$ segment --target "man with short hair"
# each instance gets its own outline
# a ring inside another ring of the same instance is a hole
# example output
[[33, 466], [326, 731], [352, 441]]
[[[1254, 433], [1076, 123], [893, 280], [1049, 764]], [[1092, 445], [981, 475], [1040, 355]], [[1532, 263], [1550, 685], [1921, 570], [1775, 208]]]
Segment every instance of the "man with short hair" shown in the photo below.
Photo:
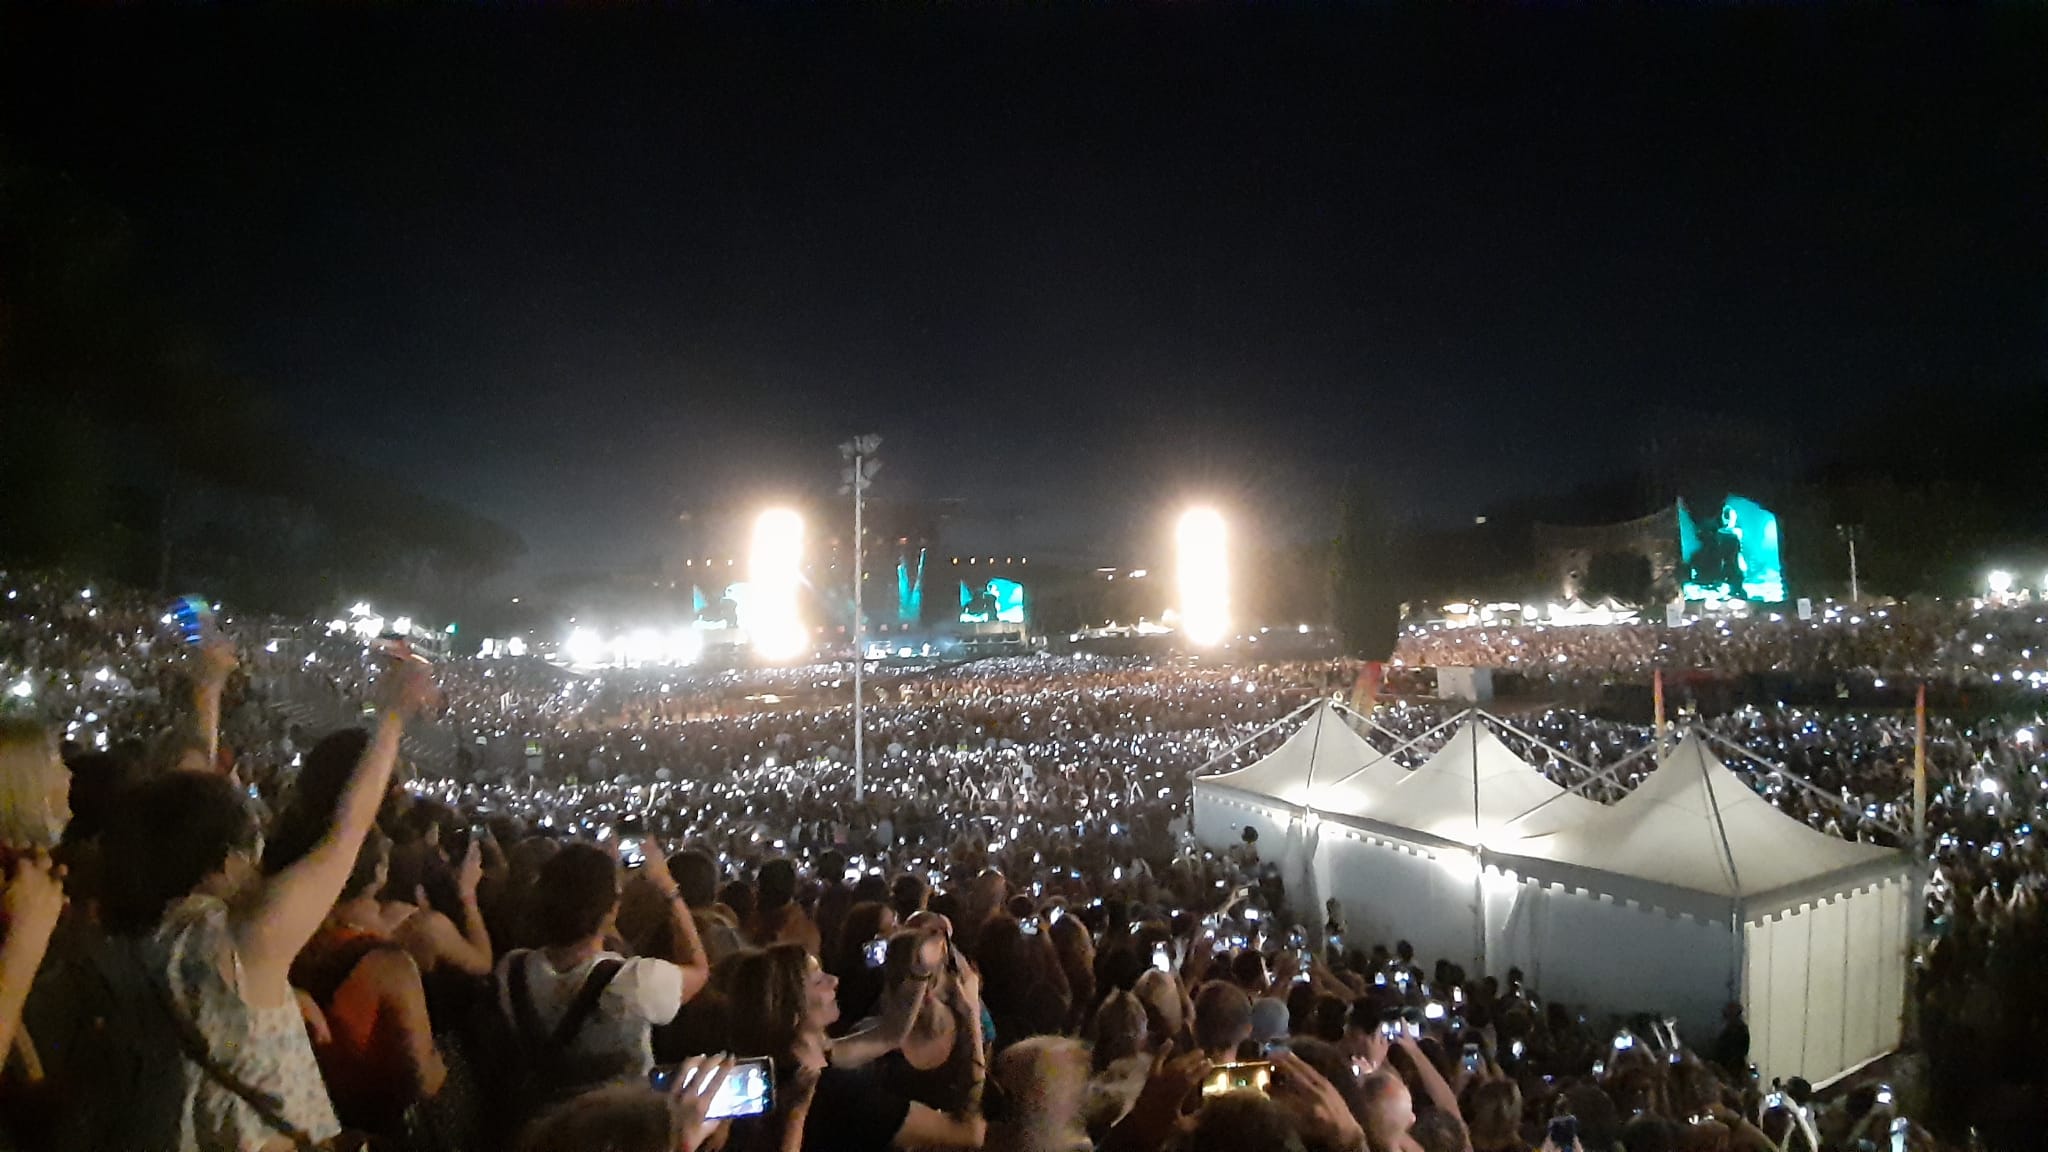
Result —
[[762, 864], [757, 878], [758, 902], [749, 933], [756, 946], [765, 948], [777, 943], [788, 942], [800, 944], [814, 959], [820, 955], [821, 941], [818, 927], [795, 902], [797, 875], [794, 863], [785, 858], [774, 858]]
[[1374, 1152], [1424, 1152], [1410, 1133], [1416, 1121], [1411, 1093], [1402, 1078], [1395, 1072], [1384, 1070], [1365, 1078], [1359, 1096], [1364, 1113], [1362, 1119], [1369, 1146]]
[[1236, 1061], [1239, 1046], [1250, 1038], [1252, 1033], [1252, 1002], [1242, 989], [1222, 981], [1210, 981], [1199, 989], [1194, 1000], [1194, 1031], [1197, 1044], [1214, 1063]]
[[618, 862], [601, 848], [581, 843], [566, 845], [542, 866], [533, 891], [531, 909], [540, 949], [511, 951], [498, 965], [494, 985], [500, 1009], [527, 1043], [545, 1046], [574, 1007], [596, 990], [594, 1002], [558, 1052], [545, 1053], [551, 1060], [592, 1070], [593, 1082], [617, 1075], [645, 1076], [652, 1066], [651, 1026], [667, 1022], [709, 982], [710, 966], [689, 914], [660, 854], [649, 855], [645, 872], [670, 904], [674, 930], [691, 962], [679, 965], [663, 959], [621, 956], [605, 948], [618, 912], [621, 880]]

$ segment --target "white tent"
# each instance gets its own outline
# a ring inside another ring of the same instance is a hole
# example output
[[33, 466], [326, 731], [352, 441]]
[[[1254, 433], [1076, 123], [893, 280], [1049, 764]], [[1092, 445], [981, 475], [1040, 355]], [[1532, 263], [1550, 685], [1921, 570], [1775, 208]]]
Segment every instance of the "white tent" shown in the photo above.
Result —
[[1379, 824], [1415, 830], [1440, 839], [1471, 846], [1499, 846], [1525, 836], [1555, 831], [1605, 813], [1601, 804], [1564, 791], [1517, 756], [1483, 723], [1467, 722], [1426, 763], [1411, 772], [1396, 775], [1399, 766], [1389, 759], [1361, 774], [1360, 806], [1336, 806], [1318, 794], [1315, 806], [1326, 811], [1369, 818]]
[[1326, 700], [1316, 705], [1298, 729], [1273, 752], [1243, 769], [1197, 778], [1194, 790], [1193, 813], [1195, 833], [1205, 848], [1221, 853], [1239, 844], [1245, 827], [1257, 830], [1260, 859], [1278, 864], [1291, 904], [1309, 914], [1320, 905], [1322, 888], [1312, 867], [1316, 848], [1306, 806], [1318, 779], [1335, 779], [1381, 758], [1382, 754], [1353, 729], [1335, 703]]
[[1409, 939], [1422, 957], [1444, 956], [1497, 976], [1518, 966], [1543, 995], [1600, 1010], [1669, 1012], [1693, 1042], [1703, 1044], [1718, 1031], [1721, 1005], [1738, 999], [1750, 1013], [1753, 1059], [1766, 1074], [1825, 1080], [1897, 1045], [1914, 900], [1906, 855], [1817, 833], [1779, 810], [1723, 765], [1696, 735], [1686, 737], [1631, 794], [1610, 808], [1559, 788], [1500, 743], [1475, 711], [1431, 758], [1412, 772], [1368, 744], [1325, 702], [1276, 752], [1248, 768], [1195, 782], [1196, 828], [1206, 846], [1226, 850], [1245, 826], [1259, 827], [1264, 858], [1281, 862], [1293, 905], [1311, 911], [1325, 894], [1340, 898], [1356, 944]]
[[1592, 818], [1484, 855], [1489, 966], [1517, 965], [1552, 996], [1617, 1008], [1661, 1006], [1679, 1016], [1689, 1036], [1702, 1043], [1718, 1028], [1721, 1003], [1743, 1002], [1752, 1024], [1752, 1057], [1766, 1077], [1800, 1075], [1818, 1082], [1892, 1049], [1898, 1041], [1913, 904], [1909, 858], [1899, 852], [1825, 835], [1784, 814], [1719, 761], [1698, 735], [1688, 735], [1632, 793]]

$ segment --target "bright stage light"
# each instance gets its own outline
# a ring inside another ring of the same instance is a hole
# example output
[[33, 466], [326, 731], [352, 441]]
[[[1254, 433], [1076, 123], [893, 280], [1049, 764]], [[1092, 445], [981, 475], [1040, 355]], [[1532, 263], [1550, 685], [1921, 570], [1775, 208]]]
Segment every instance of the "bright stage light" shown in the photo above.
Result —
[[1182, 633], [1194, 644], [1205, 647], [1216, 645], [1226, 636], [1229, 628], [1229, 578], [1226, 529], [1222, 516], [1212, 508], [1194, 508], [1182, 514], [1177, 527], [1177, 575]]
[[797, 607], [803, 545], [803, 521], [795, 511], [774, 508], [760, 514], [754, 525], [749, 560], [749, 595], [741, 623], [750, 635], [755, 652], [771, 660], [791, 659], [804, 653], [808, 639]]
[[661, 636], [651, 628], [636, 629], [617, 643], [624, 663], [633, 667], [646, 666], [661, 662], [664, 656], [664, 645]]
[[682, 627], [674, 630], [667, 640], [666, 663], [677, 665], [695, 664], [701, 657], [704, 645], [702, 633], [694, 627]]
[[2002, 596], [2009, 592], [2013, 585], [2013, 576], [2009, 571], [1995, 570], [1989, 573], [1987, 580], [1987, 585], [1991, 593]]
[[563, 651], [573, 666], [591, 667], [602, 664], [606, 656], [606, 645], [593, 629], [579, 626], [571, 632], [563, 646]]

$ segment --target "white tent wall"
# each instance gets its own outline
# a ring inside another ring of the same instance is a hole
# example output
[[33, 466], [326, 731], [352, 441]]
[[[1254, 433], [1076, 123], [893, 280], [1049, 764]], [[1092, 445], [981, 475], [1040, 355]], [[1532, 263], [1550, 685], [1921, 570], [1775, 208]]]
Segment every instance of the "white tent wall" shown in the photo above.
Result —
[[1895, 1048], [1901, 1039], [1907, 951], [1910, 947], [1912, 898], [1910, 879], [1903, 875], [1831, 900], [1804, 904], [1745, 925], [1747, 961], [1744, 1001], [1752, 1029], [1752, 1059], [1765, 1077], [1798, 1075], [1818, 1083]]
[[1318, 864], [1322, 892], [1341, 901], [1347, 932], [1346, 945], [1366, 949], [1379, 942], [1391, 949], [1398, 940], [1408, 940], [1425, 966], [1438, 957], [1448, 958], [1476, 973], [1479, 946], [1477, 896], [1471, 855], [1461, 849], [1433, 850], [1325, 820], [1319, 828]]
[[1682, 1035], [1702, 1045], [1719, 1031], [1722, 1006], [1736, 993], [1742, 963], [1731, 923], [1705, 921], [1579, 889], [1519, 877], [1488, 866], [1482, 881], [1486, 916], [1486, 972], [1504, 981], [1509, 968], [1521, 968], [1528, 985], [1546, 998], [1603, 1013], [1661, 1012], [1678, 1018]]
[[1244, 827], [1257, 828], [1262, 855], [1278, 849], [1284, 841], [1288, 826], [1295, 813], [1284, 805], [1229, 789], [1198, 782], [1194, 791], [1194, 828], [1198, 842], [1206, 849], [1221, 854], [1239, 845]]

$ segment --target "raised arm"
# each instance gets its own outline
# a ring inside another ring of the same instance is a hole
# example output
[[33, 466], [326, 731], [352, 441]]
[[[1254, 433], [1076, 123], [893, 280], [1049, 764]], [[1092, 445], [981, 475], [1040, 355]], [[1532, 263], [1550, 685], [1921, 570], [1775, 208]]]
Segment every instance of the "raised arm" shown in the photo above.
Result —
[[263, 1001], [283, 999], [290, 963], [325, 918], [342, 889], [381, 804], [394, 767], [405, 720], [432, 699], [433, 689], [425, 664], [408, 660], [387, 672], [378, 724], [337, 806], [332, 826], [306, 856], [263, 880], [251, 898], [234, 908], [230, 923], [240, 961]]
[[424, 950], [465, 974], [478, 976], [490, 974], [493, 964], [493, 947], [479, 907], [477, 892], [482, 874], [481, 847], [472, 841], [459, 868], [457, 886], [462, 908], [462, 920], [459, 924], [429, 908], [422, 892], [417, 900], [422, 912], [408, 921], [421, 938], [422, 949], [414, 949], [415, 959]]
[[194, 726], [205, 750], [208, 770], [214, 770], [218, 764], [221, 706], [226, 682], [239, 663], [232, 642], [222, 635], [213, 634], [198, 652], [194, 676]]
[[1456, 1094], [1414, 1039], [1404, 1033], [1398, 1042], [1399, 1049], [1404, 1052], [1414, 1067], [1425, 1091], [1436, 1108], [1463, 1121]]
[[668, 868], [665, 856], [658, 850], [648, 853], [645, 868], [646, 876], [658, 887], [668, 904], [672, 924], [675, 955], [671, 959], [683, 970], [681, 1001], [686, 1004], [708, 985], [711, 968], [707, 952], [700, 939], [694, 920]]

